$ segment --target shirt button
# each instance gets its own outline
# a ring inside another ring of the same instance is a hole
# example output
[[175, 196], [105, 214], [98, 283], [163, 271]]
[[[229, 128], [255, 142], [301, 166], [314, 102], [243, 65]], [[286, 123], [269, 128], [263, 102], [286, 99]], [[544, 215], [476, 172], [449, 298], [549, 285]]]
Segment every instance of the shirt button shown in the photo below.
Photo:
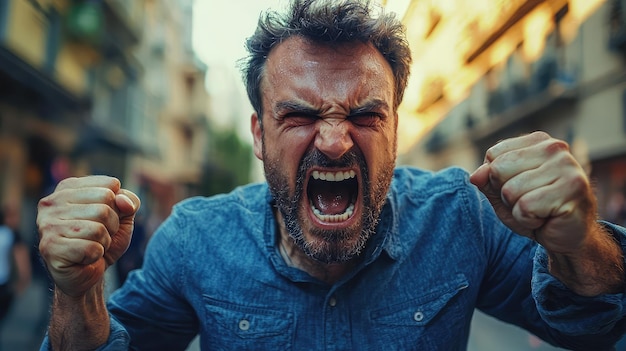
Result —
[[249, 330], [250, 326], [250, 322], [247, 320], [246, 319], [242, 319], [241, 321], [240, 319], [238, 326], [240, 330], [245, 331]]
[[415, 311], [413, 318], [416, 322], [420, 322], [424, 319], [424, 315], [423, 312], [419, 311], [418, 311], [416, 313]]
[[335, 307], [337, 303], [337, 301], [335, 297], [331, 297], [328, 302], [329, 306], [331, 307]]

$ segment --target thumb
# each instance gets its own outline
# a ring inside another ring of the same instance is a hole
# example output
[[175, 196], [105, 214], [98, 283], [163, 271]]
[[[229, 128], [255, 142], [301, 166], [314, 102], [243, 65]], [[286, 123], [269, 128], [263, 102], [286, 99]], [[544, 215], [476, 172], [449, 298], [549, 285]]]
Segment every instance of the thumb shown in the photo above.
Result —
[[476, 169], [470, 176], [470, 182], [476, 186], [480, 189], [484, 188], [489, 182], [489, 163], [484, 163]]
[[140, 200], [137, 195], [136, 195], [130, 191], [122, 189], [116, 195], [115, 199], [115, 203], [119, 210], [122, 217], [135, 215], [140, 206]]

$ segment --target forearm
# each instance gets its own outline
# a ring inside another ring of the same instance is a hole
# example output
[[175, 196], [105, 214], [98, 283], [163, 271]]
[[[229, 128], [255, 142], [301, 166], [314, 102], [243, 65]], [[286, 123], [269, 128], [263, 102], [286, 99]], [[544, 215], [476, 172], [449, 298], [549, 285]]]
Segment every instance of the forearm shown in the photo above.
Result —
[[598, 222], [593, 228], [584, 247], [575, 255], [548, 252], [550, 273], [574, 292], [582, 296], [596, 296], [602, 294], [623, 292], [625, 287], [623, 255], [621, 248], [612, 236]]
[[58, 351], [75, 350], [93, 350], [106, 342], [109, 336], [110, 330], [110, 321], [103, 294], [103, 283], [97, 285], [90, 289], [83, 297], [74, 297], [66, 295], [58, 289], [55, 289], [53, 301], [50, 325], [48, 334], [52, 350]]

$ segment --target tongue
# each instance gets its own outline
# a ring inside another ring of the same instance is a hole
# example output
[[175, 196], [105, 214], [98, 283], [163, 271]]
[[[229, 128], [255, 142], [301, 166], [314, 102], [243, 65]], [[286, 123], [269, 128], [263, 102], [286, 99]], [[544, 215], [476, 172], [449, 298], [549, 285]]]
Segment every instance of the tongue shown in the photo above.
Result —
[[315, 192], [311, 198], [314, 206], [324, 214], [331, 215], [344, 213], [350, 202], [350, 193], [345, 186], [332, 186], [332, 183], [328, 183], [324, 185], [316, 187]]

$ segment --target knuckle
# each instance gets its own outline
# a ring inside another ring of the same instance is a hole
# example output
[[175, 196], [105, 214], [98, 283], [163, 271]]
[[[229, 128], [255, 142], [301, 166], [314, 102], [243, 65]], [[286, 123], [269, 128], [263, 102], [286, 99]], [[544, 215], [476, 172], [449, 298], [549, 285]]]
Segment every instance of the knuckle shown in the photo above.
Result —
[[102, 223], [106, 223], [108, 222], [111, 215], [112, 210], [108, 205], [104, 204], [96, 204], [94, 207], [94, 216], [96, 220]]
[[538, 140], [546, 140], [551, 138], [551, 136], [547, 133], [543, 131], [535, 131], [530, 134], [530, 136]]
[[102, 199], [103, 203], [108, 204], [114, 204], [116, 195], [115, 192], [110, 189], [106, 188], [108, 189], [104, 189], [104, 194], [103, 192]]
[[515, 191], [514, 186], [511, 185], [509, 181], [502, 186], [501, 191], [501, 196], [503, 200], [506, 204], [510, 206], [515, 204], [517, 200], [516, 192]]
[[524, 218], [529, 218], [534, 217], [533, 214], [533, 205], [532, 207], [533, 202], [526, 197], [522, 197], [517, 201], [515, 206], [517, 207], [519, 215], [523, 217]]
[[93, 242], [85, 246], [82, 253], [82, 258], [81, 263], [86, 264], [92, 263], [104, 256], [104, 250], [103, 246], [95, 242]]
[[503, 160], [496, 160], [490, 164], [490, 176], [491, 180], [500, 180], [503, 175], [505, 171], [505, 167], [504, 162], [501, 161]]
[[40, 211], [44, 209], [44, 208], [48, 208], [54, 206], [55, 202], [53, 196], [51, 195], [49, 195], [43, 198], [38, 201], [38, 208]]
[[69, 177], [61, 180], [57, 185], [55, 189], [55, 191], [59, 191], [64, 189], [71, 188], [75, 186], [79, 178], [75, 177]]
[[93, 240], [101, 244], [106, 248], [108, 247], [111, 240], [110, 234], [109, 231], [105, 225], [101, 224], [100, 223], [93, 231]]
[[565, 141], [556, 139], [552, 139], [548, 141], [547, 140], [547, 145], [545, 147], [545, 151], [548, 155], [552, 155], [561, 154], [565, 157], [570, 154], [569, 153], [569, 146]]

